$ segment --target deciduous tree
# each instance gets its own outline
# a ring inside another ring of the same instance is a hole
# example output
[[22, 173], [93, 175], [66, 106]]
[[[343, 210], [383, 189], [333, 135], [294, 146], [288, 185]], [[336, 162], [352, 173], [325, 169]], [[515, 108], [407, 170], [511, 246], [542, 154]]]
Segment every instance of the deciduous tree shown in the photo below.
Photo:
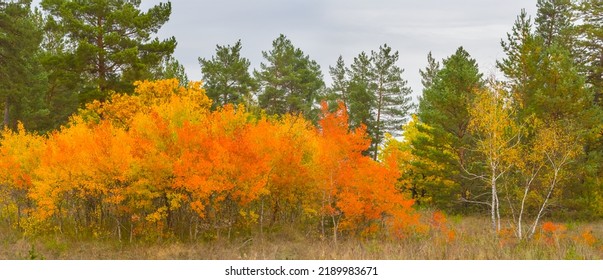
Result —
[[[490, 86], [477, 91], [476, 96], [469, 108], [470, 118], [469, 129], [476, 139], [475, 150], [482, 155], [480, 163], [483, 171], [477, 174], [467, 170], [463, 167], [465, 171], [471, 178], [480, 180], [490, 192], [490, 198], [488, 202], [474, 201], [472, 197], [463, 198], [466, 202], [483, 203], [489, 205], [493, 230], [500, 231], [501, 227], [501, 200], [499, 194], [501, 190], [501, 184], [516, 162], [520, 160], [519, 148], [522, 132], [517, 124], [516, 109], [513, 105], [511, 95], [500, 85], [492, 81]], [[482, 195], [473, 195], [477, 197]]]

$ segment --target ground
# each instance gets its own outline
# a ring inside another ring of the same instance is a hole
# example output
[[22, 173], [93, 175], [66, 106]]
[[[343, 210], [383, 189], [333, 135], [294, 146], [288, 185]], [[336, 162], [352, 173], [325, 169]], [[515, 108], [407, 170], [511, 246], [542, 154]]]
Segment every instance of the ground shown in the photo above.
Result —
[[256, 233], [227, 240], [226, 238], [188, 242], [167, 239], [126, 242], [120, 242], [110, 239], [94, 239], [78, 240], [57, 235], [49, 235], [34, 237], [24, 237], [13, 230], [1, 229], [0, 234], [0, 259], [115, 259], [141, 259], [145, 260], [188, 259], [206, 260], [227, 259], [260, 260], [265, 259], [274, 260], [299, 259], [303, 260], [374, 259], [412, 260], [417, 259], [453, 260], [458, 259], [478, 260], [525, 259], [603, 259], [603, 222], [579, 223], [552, 223], [540, 230], [535, 239], [528, 242], [519, 242], [509, 231], [494, 236], [489, 227], [490, 223], [488, 219], [483, 217], [448, 217], [448, 227], [453, 233], [432, 232], [399, 240], [393, 239], [350, 237], [342, 238], [336, 244], [331, 239], [304, 233], [293, 228], [284, 228], [268, 233]]

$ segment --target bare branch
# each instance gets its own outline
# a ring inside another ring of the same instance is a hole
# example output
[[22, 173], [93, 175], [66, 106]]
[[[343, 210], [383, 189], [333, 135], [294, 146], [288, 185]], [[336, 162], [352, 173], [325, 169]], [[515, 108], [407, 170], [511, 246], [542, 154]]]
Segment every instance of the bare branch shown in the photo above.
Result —
[[492, 204], [487, 202], [480, 201], [468, 200], [464, 198], [461, 197], [460, 200], [462, 202], [478, 204], [486, 205], [492, 207]]

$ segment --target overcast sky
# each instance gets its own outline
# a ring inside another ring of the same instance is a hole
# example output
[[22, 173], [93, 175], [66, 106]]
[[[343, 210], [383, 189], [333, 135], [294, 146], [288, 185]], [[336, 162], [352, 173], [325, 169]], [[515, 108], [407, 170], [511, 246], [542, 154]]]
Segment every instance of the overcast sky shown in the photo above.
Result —
[[[286, 35], [294, 45], [319, 63], [327, 85], [331, 81], [328, 71], [329, 65], [334, 65], [338, 56], [342, 55], [347, 65], [362, 51], [378, 50], [379, 46], [386, 43], [399, 52], [398, 66], [404, 69], [403, 78], [407, 80], [415, 95], [420, 94], [422, 88], [418, 71], [426, 66], [426, 56], [430, 50], [438, 61], [452, 54], [459, 46], [463, 46], [477, 61], [482, 71], [487, 75], [495, 71], [495, 61], [503, 56], [499, 41], [510, 31], [517, 16], [524, 7], [530, 15], [535, 15], [536, 0], [365, 0], [237, 0], [203, 1], [173, 0], [171, 18], [158, 33], [160, 38], [175, 36], [178, 43], [175, 56], [185, 67], [189, 78], [193, 80], [202, 79], [197, 57], [211, 58], [217, 45], [233, 44], [240, 38], [242, 42], [242, 55], [251, 60], [251, 68], [257, 68], [264, 60], [260, 52], [271, 49], [271, 43], [281, 33]], [[145, 10], [154, 5], [167, 0], [142, 0], [141, 9]]]

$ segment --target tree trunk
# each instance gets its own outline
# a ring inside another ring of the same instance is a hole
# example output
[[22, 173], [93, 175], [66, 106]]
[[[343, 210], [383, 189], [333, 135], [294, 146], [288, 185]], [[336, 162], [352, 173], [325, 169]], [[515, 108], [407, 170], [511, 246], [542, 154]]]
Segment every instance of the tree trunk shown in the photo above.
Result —
[[492, 171], [491, 184], [491, 190], [492, 192], [491, 197], [492, 195], [491, 202], [491, 217], [492, 227], [495, 232], [496, 230], [496, 223], [497, 225], [496, 218], [496, 211], [497, 205], [496, 207], [497, 201], [496, 184], [495, 180], [494, 171]]
[[[116, 222], [116, 227], [118, 238], [118, 240], [121, 244], [122, 239], [122, 235], [121, 230], [122, 227], [121, 222], [118, 217], [114, 217], [114, 218]], [[131, 234], [129, 235], [131, 236]], [[131, 237], [130, 238], [131, 241]]]
[[98, 83], [99, 90], [103, 93], [107, 90], [106, 80], [107, 74], [106, 60], [104, 52], [105, 49], [104, 42], [103, 26], [104, 22], [103, 23], [104, 18], [101, 16], [97, 18], [97, 24], [100, 31], [97, 35], [96, 42], [96, 46], [99, 50], [97, 64], [98, 62], [97, 68], [99, 80]]
[[517, 237], [521, 240], [523, 237], [523, 231], [522, 227], [523, 227], [522, 223], [523, 215], [525, 207], [525, 203], [530, 187], [531, 179], [526, 185], [524, 190], [524, 194], [522, 198], [520, 212], [517, 221]]
[[539, 222], [539, 221], [543, 214], [543, 212], [547, 205], [548, 201], [550, 198], [556, 185], [559, 174], [560, 167], [557, 167], [554, 172], [554, 175], [551, 183], [546, 197], [541, 206], [533, 224], [530, 232], [529, 237], [530, 238], [535, 234], [536, 228]]
[[336, 220], [335, 216], [332, 215], [331, 218], [332, 218], [333, 226], [333, 238], [335, 245], [337, 245], [338, 239], [337, 233], [338, 229], [338, 224]]
[[10, 101], [9, 96], [6, 96], [5, 101], [4, 107], [4, 111], [3, 126], [9, 126], [9, 113]]
[[264, 215], [264, 199], [262, 196], [261, 202], [260, 219], [260, 236], [263, 240], [263, 229], [264, 223], [263, 225]]
[[382, 85], [380, 84], [379, 92], [379, 96], [377, 110], [376, 129], [375, 142], [374, 146], [375, 146], [373, 157], [373, 160], [377, 160], [378, 150], [380, 140], [381, 142], [380, 136], [381, 132], [380, 125], [381, 113], [383, 98]]

